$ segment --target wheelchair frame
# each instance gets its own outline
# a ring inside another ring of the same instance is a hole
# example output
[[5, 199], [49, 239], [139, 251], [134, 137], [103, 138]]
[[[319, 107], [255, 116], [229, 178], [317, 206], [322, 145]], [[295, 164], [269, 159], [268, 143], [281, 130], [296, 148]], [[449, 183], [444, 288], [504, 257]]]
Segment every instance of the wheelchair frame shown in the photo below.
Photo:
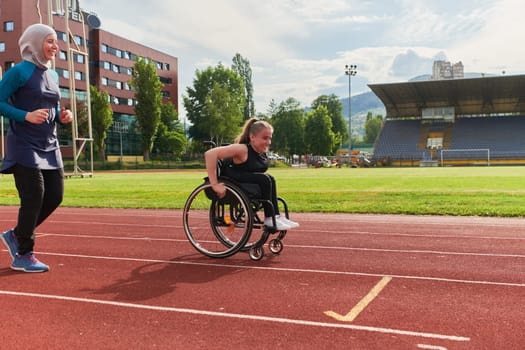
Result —
[[[204, 182], [192, 191], [185, 204], [183, 211], [183, 225], [187, 238], [195, 249], [204, 255], [214, 258], [225, 258], [233, 255], [240, 251], [248, 251], [251, 259], [256, 261], [262, 259], [264, 252], [264, 246], [271, 234], [279, 233], [276, 238], [271, 239], [268, 243], [269, 250], [274, 254], [279, 254], [283, 248], [283, 240], [287, 232], [276, 230], [275, 214], [273, 216], [273, 227], [264, 226], [264, 220], [259, 217], [258, 212], [267, 204], [274, 214], [276, 210], [270, 201], [259, 198], [251, 198], [243, 188], [243, 184], [223, 176], [217, 178], [226, 186], [226, 195], [222, 198], [218, 198], [206, 177]], [[289, 218], [287, 202], [279, 196], [278, 201], [283, 207], [284, 215]], [[262, 230], [259, 238], [252, 237], [253, 229]], [[202, 214], [208, 208], [207, 215]], [[207, 216], [207, 224], [203, 222]]]

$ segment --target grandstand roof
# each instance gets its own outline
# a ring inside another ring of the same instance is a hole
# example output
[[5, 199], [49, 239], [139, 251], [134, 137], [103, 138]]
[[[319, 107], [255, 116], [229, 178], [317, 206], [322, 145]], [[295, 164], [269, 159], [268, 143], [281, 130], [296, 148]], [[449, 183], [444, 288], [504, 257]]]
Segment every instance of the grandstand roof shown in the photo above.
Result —
[[525, 75], [513, 75], [511, 76], [496, 76], [460, 79], [419, 81], [399, 83], [375, 84], [368, 85], [383, 103], [386, 109], [387, 118], [412, 117], [422, 117], [422, 108], [443, 107], [455, 107], [455, 115], [467, 115], [513, 113], [525, 114]]

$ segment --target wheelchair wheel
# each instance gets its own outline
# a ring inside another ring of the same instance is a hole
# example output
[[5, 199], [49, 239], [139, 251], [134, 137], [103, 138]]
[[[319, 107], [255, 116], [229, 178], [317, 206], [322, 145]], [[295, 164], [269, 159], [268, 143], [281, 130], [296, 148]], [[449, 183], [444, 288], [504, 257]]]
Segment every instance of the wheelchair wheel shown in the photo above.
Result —
[[253, 222], [253, 218], [250, 208], [249, 202], [245, 196], [235, 185], [225, 182], [226, 188], [226, 194], [224, 198], [218, 198], [212, 189], [210, 183], [205, 183], [196, 188], [190, 195], [186, 202], [183, 212], [183, 225], [187, 238], [195, 249], [206, 256], [217, 258], [223, 258], [233, 255], [243, 247], [250, 238]]
[[261, 260], [264, 254], [264, 250], [263, 246], [253, 245], [249, 250], [249, 255], [252, 260], [256, 261]]
[[280, 254], [283, 248], [283, 244], [281, 240], [279, 239], [271, 239], [268, 245], [270, 250], [273, 254]]

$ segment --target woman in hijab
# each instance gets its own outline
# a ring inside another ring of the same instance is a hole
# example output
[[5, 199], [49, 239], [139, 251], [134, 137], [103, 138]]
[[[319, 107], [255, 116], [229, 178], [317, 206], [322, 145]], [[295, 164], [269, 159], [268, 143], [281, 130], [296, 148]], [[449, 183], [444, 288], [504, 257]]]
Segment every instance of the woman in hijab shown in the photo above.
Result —
[[63, 163], [57, 137], [57, 123], [66, 124], [72, 122], [72, 113], [64, 108], [60, 109], [60, 95], [57, 73], [51, 69], [51, 63], [58, 51], [57, 36], [54, 29], [44, 24], [35, 24], [28, 27], [19, 39], [19, 46], [23, 61], [6, 71], [0, 83], [0, 114], [9, 118], [5, 157], [0, 168], [0, 172], [13, 174], [20, 201], [17, 223], [15, 227], [4, 232], [1, 237], [13, 260], [11, 265], [12, 269], [27, 272], [41, 272], [48, 271], [49, 267], [37, 259], [33, 251], [35, 242], [35, 230], [61, 203], [64, 190], [64, 178]]

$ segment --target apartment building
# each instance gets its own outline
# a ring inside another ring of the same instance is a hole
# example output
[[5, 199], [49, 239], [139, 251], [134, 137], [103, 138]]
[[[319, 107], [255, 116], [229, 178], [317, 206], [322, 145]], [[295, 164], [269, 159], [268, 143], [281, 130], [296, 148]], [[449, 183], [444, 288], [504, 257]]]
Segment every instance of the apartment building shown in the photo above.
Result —
[[159, 78], [163, 84], [162, 91], [164, 103], [169, 101], [178, 110], [178, 58], [112, 33], [101, 29], [101, 19], [91, 10], [80, 8], [78, 0], [0, 0], [0, 23], [1, 27], [0, 44], [0, 66], [3, 73], [21, 60], [18, 44], [18, 40], [25, 28], [34, 23], [50, 24], [56, 30], [59, 42], [60, 51], [55, 60], [55, 69], [60, 77], [59, 83], [63, 102], [67, 104], [70, 99], [71, 91], [75, 91], [77, 101], [86, 101], [86, 92], [90, 84], [109, 94], [115, 122], [130, 124], [134, 118], [134, 93], [129, 83], [132, 78], [132, 69], [137, 57], [148, 59], [155, 64]]

